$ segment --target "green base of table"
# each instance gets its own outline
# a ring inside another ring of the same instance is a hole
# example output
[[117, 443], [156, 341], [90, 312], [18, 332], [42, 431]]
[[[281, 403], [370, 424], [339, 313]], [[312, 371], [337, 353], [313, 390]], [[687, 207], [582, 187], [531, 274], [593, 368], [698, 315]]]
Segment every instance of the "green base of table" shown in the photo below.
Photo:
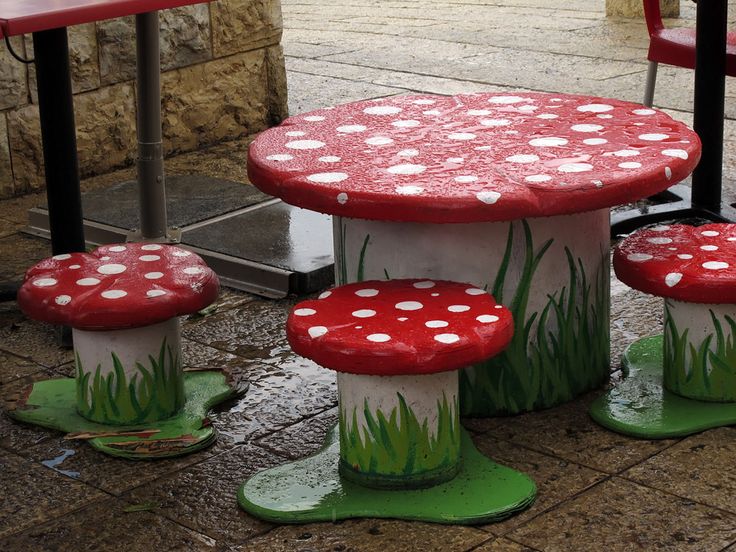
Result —
[[463, 429], [461, 448], [462, 466], [457, 476], [450, 481], [426, 489], [408, 490], [391, 490], [373, 489], [357, 485], [338, 475], [339, 451], [338, 431], [334, 429], [329, 433], [321, 450], [313, 456], [258, 473], [243, 484], [238, 492], [238, 502], [245, 511], [267, 521], [279, 523], [305, 523], [364, 517], [377, 518], [392, 518], [451, 524], [480, 524], [502, 520], [528, 507], [535, 499], [536, 487], [533, 481], [526, 475], [495, 463], [480, 453], [475, 447], [467, 433]]
[[236, 390], [230, 386], [225, 373], [220, 370], [184, 373], [186, 403], [182, 411], [177, 415], [162, 421], [136, 426], [119, 426], [95, 423], [79, 415], [76, 409], [76, 384], [73, 378], [56, 379], [37, 382], [28, 388], [24, 395], [8, 412], [11, 417], [19, 421], [69, 433], [68, 438], [87, 439], [93, 448], [110, 455], [132, 459], [154, 459], [185, 455], [202, 449], [214, 442], [217, 434], [206, 418], [206, 414], [212, 406], [225, 400], [236, 394]]
[[613, 431], [635, 437], [650, 439], [660, 439], [685, 436], [712, 428], [736, 424], [736, 403], [723, 403], [692, 400], [667, 391], [663, 386], [663, 346], [662, 335], [640, 339], [628, 347], [622, 358], [625, 379], [615, 387], [594, 401], [590, 408], [590, 414], [597, 423]]

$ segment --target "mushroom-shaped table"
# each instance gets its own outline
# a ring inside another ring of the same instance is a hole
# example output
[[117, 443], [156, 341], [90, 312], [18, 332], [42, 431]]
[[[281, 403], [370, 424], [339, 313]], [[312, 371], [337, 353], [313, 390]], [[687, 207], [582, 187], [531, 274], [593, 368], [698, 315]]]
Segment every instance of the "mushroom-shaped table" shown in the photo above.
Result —
[[255, 186], [294, 205], [334, 215], [336, 278], [340, 284], [371, 278], [429, 278], [470, 282], [489, 291], [512, 311], [517, 329], [511, 346], [492, 360], [467, 369], [461, 374], [461, 408], [465, 414], [482, 415], [517, 412], [553, 406], [606, 381], [609, 371], [609, 208], [657, 193], [685, 178], [699, 161], [700, 143], [696, 134], [662, 112], [622, 101], [581, 96], [519, 92], [514, 94], [477, 94], [453, 96], [407, 95], [354, 103], [295, 116], [262, 133], [250, 146], [247, 172]]
[[18, 294], [19, 307], [31, 318], [72, 327], [77, 378], [43, 381], [32, 386], [9, 414], [20, 420], [83, 435], [98, 449], [113, 455], [132, 457], [160, 457], [184, 454], [206, 446], [216, 437], [213, 428], [202, 422], [209, 406], [230, 396], [232, 392], [224, 373], [212, 371], [183, 374], [179, 316], [199, 311], [215, 300], [219, 291], [218, 277], [197, 255], [170, 245], [128, 243], [101, 247], [90, 253], [61, 254], [42, 261], [27, 271], [25, 281]]
[[665, 438], [686, 435], [714, 427], [736, 423], [736, 224], [708, 224], [697, 227], [686, 225], [660, 225], [637, 232], [624, 240], [614, 252], [614, 268], [620, 280], [635, 289], [664, 298], [664, 335], [644, 338], [629, 346], [623, 357], [626, 379], [591, 405], [591, 416], [602, 425], [619, 432], [645, 438]]
[[510, 311], [495, 302], [487, 292], [468, 284], [425, 280], [386, 280], [348, 284], [323, 293], [318, 299], [301, 302], [293, 310], [287, 322], [287, 336], [294, 351], [338, 372], [339, 420], [339, 445], [333, 433], [316, 456], [258, 473], [241, 487], [238, 500], [245, 510], [266, 520], [282, 522], [326, 521], [351, 517], [389, 517], [449, 523], [482, 523], [503, 518], [529, 505], [535, 497], [535, 484], [524, 475], [482, 456], [459, 425], [458, 369], [497, 354], [507, 346], [514, 330]]

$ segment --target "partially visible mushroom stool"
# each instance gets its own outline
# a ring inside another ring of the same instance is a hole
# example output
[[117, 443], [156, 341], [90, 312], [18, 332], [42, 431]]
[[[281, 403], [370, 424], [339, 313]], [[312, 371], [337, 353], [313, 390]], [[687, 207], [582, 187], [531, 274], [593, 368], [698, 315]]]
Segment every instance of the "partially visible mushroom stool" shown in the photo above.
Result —
[[629, 346], [623, 357], [625, 380], [592, 404], [590, 413], [597, 422], [615, 431], [642, 438], [666, 438], [686, 435], [714, 427], [736, 424], [736, 224], [709, 224], [697, 227], [685, 225], [657, 226], [637, 232], [624, 240], [614, 253], [614, 268], [619, 279], [631, 287], [664, 298], [664, 335], [644, 338]]
[[179, 316], [201, 310], [215, 300], [219, 292], [219, 279], [197, 254], [170, 245], [129, 243], [101, 247], [92, 252], [57, 255], [39, 263], [27, 271], [25, 281], [18, 293], [18, 304], [30, 318], [73, 327], [76, 378], [42, 381], [33, 385], [9, 413], [16, 419], [72, 433], [75, 437], [88, 439], [95, 448], [116, 456], [151, 458], [181, 455], [204, 447], [215, 439], [214, 429], [205, 420], [207, 409], [234, 393], [226, 374], [218, 370], [183, 374]]
[[293, 309], [287, 323], [287, 336], [294, 351], [338, 372], [339, 429], [331, 433], [321, 451], [311, 457], [262, 472], [249, 479], [240, 489], [239, 502], [246, 511], [267, 520], [286, 523], [334, 520], [355, 517], [388, 517], [448, 523], [482, 523], [502, 519], [528, 506], [535, 498], [535, 484], [525, 475], [497, 464], [479, 453], [459, 424], [458, 369], [496, 355], [509, 344], [514, 330], [510, 312], [483, 290], [470, 285], [444, 281], [414, 280], [387, 280], [348, 284], [323, 293], [317, 300], [303, 301]]

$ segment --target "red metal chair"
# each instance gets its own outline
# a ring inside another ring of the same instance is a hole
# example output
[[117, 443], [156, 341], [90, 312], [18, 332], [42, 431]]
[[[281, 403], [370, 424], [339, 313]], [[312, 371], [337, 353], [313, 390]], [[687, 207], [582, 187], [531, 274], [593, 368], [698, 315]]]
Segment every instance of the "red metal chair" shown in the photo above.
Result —
[[[662, 63], [691, 69], [695, 68], [695, 45], [696, 41], [695, 28], [665, 28], [662, 21], [659, 0], [643, 0], [644, 13], [650, 39], [650, 44], [647, 58], [649, 62], [644, 100], [644, 105], [652, 106], [658, 63]], [[726, 74], [730, 76], [736, 76], [736, 33], [727, 33], [727, 61]]]

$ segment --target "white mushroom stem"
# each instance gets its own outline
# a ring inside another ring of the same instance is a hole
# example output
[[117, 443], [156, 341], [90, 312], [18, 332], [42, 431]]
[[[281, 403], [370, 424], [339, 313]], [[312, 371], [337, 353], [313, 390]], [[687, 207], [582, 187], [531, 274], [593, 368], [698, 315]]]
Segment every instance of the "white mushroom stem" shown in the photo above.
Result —
[[181, 341], [179, 319], [175, 317], [164, 322], [137, 328], [107, 331], [90, 331], [73, 329], [73, 337], [77, 371], [77, 406], [80, 414], [95, 422], [122, 425], [147, 423], [167, 418], [177, 413], [184, 405]]
[[[337, 378], [340, 416], [340, 445], [341, 453], [340, 470], [343, 476], [365, 486], [384, 488], [413, 488], [430, 486], [453, 478], [459, 469], [460, 455], [460, 432], [457, 397], [458, 389], [458, 376], [456, 370], [428, 375], [376, 376], [339, 373]], [[394, 459], [387, 463], [382, 462], [382, 450], [387, 450]], [[429, 439], [423, 438], [421, 428], [426, 425]], [[370, 449], [378, 452], [371, 458], [363, 452]], [[380, 431], [388, 425], [397, 431]]]
[[736, 402], [736, 369], [731, 360], [736, 351], [736, 304], [709, 304], [685, 302], [666, 298], [665, 304], [664, 349], [664, 386], [670, 391], [689, 398], [707, 401]]

